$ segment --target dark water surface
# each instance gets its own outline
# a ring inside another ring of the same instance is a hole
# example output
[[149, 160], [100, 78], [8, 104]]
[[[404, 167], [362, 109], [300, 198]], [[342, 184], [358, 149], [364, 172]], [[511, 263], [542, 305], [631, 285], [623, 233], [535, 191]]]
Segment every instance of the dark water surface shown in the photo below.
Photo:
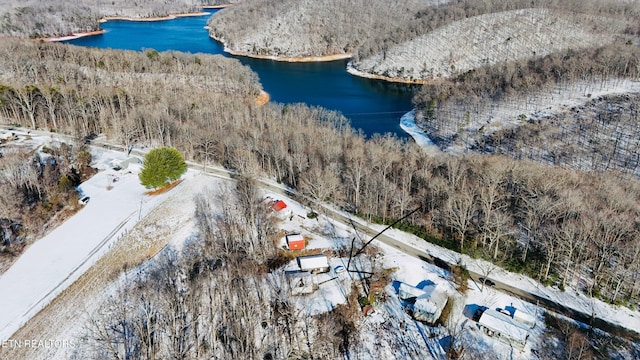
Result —
[[399, 126], [401, 116], [411, 110], [412, 90], [417, 89], [411, 86], [355, 77], [346, 72], [346, 60], [317, 63], [290, 63], [233, 56], [224, 53], [222, 45], [209, 37], [208, 32], [205, 27], [210, 15], [179, 18], [172, 20], [149, 22], [111, 21], [101, 24], [106, 34], [67, 41], [76, 45], [93, 47], [135, 50], [154, 49], [158, 51], [173, 50], [194, 53], [220, 54], [238, 59], [258, 74], [263, 87], [271, 96], [271, 101], [283, 103], [304, 103], [338, 111], [350, 119], [353, 127], [361, 129], [368, 136], [378, 133], [392, 133], [403, 139], [409, 137]]

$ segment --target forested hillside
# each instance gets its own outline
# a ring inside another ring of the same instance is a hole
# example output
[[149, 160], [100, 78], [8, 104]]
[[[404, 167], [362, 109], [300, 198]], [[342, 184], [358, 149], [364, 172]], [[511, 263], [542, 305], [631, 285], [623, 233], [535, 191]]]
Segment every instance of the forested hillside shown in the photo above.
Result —
[[99, 26], [99, 19], [109, 16], [148, 17], [165, 16], [171, 14], [193, 12], [200, 12], [203, 5], [214, 5], [235, 2], [231, 0], [174, 0], [170, 1], [144, 0], [131, 1], [123, 0], [87, 0], [75, 1], [55, 0], [51, 1], [29, 0], [5, 0], [0, 3], [0, 35], [9, 35], [33, 38], [66, 35], [76, 32], [97, 30]]
[[530, 60], [504, 63], [493, 66], [484, 66], [464, 74], [425, 85], [414, 98], [418, 123], [443, 150], [456, 152], [471, 150], [500, 153], [517, 158], [527, 158], [554, 165], [570, 166], [578, 169], [603, 171], [613, 169], [638, 175], [637, 143], [638, 121], [638, 100], [640, 72], [640, 47], [630, 42], [576, 51], [570, 50]]
[[303, 0], [285, 0], [273, 1], [245, 0], [239, 4], [219, 12], [213, 16], [209, 23], [210, 33], [214, 38], [222, 40], [230, 50], [248, 54], [269, 55], [284, 57], [318, 56], [350, 53], [358, 49], [361, 44], [371, 38], [382, 41], [396, 28], [411, 21], [415, 13], [428, 7], [446, 1], [402, 0], [331, 0], [325, 1]]
[[[594, 43], [604, 44], [615, 33], [637, 33], [639, 29], [636, 20], [639, 13], [637, 2], [605, 1], [593, 1], [517, 0], [468, 1], [462, 0], [440, 1], [353, 1], [335, 0], [318, 2], [289, 0], [273, 1], [246, 0], [213, 16], [209, 24], [212, 36], [225, 42], [229, 49], [240, 53], [286, 57], [312, 56], [353, 53], [356, 68], [380, 74], [390, 71], [397, 73], [403, 68], [407, 78], [427, 78], [438, 73], [429, 69], [440, 64], [432, 64], [428, 57], [440, 50], [450, 72], [450, 65], [462, 60], [479, 65], [486, 64], [485, 58], [505, 60], [511, 57], [527, 57], [545, 54], [566, 46], [570, 41], [572, 47]], [[482, 52], [488, 45], [481, 39], [484, 26], [489, 33], [501, 29], [500, 43], [494, 43], [493, 54], [480, 56], [475, 52]], [[466, 45], [469, 41], [476, 42], [476, 50]], [[502, 12], [509, 16], [492, 15]]]
[[576, 50], [583, 48], [601, 46], [614, 41], [614, 34], [619, 33], [625, 28], [625, 22], [613, 18], [592, 16], [542, 8], [533, 8], [492, 13], [472, 17], [445, 25], [409, 41], [399, 44], [366, 58], [354, 62], [352, 66], [360, 71], [393, 79], [425, 81], [464, 73], [482, 66], [488, 66], [511, 60], [526, 59], [543, 56], [570, 48]]

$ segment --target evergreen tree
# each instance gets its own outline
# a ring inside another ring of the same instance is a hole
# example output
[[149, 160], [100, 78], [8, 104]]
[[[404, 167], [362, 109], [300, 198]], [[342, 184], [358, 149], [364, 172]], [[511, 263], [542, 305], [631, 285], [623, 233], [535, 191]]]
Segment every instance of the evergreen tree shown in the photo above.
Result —
[[148, 188], [158, 188], [166, 185], [173, 181], [177, 180], [186, 171], [187, 166], [180, 152], [173, 148], [164, 147], [151, 150], [145, 157], [142, 171], [139, 175], [141, 184]]

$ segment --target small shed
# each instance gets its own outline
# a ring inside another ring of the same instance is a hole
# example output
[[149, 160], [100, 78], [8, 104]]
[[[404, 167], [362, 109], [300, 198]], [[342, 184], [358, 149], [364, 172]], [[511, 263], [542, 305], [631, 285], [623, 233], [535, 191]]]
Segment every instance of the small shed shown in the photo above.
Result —
[[304, 271], [314, 273], [321, 273], [328, 272], [330, 268], [329, 265], [327, 256], [323, 254], [318, 254], [316, 255], [312, 255], [297, 257], [296, 260], [301, 271]]
[[272, 204], [272, 209], [276, 211], [280, 211], [286, 208], [287, 207], [286, 203], [282, 200], [274, 200]]
[[479, 327], [488, 335], [496, 338], [513, 346], [523, 348], [526, 344], [529, 334], [528, 330], [525, 325], [518, 322], [505, 313], [491, 309], [488, 309], [483, 312], [478, 321]]
[[286, 234], [286, 239], [287, 245], [290, 250], [294, 250], [303, 249], [305, 248], [305, 241], [304, 237], [300, 234], [288, 234], [287, 236]]

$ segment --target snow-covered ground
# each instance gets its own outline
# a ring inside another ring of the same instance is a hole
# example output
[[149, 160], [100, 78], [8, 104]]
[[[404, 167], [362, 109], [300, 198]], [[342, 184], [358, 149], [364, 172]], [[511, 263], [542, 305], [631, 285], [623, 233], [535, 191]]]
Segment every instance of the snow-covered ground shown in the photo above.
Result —
[[[538, 348], [545, 326], [543, 316], [545, 310], [538, 306], [487, 286], [469, 280], [469, 290], [463, 294], [458, 293], [452, 284], [450, 275], [444, 270], [377, 241], [372, 244], [381, 249], [381, 256], [369, 266], [381, 269], [394, 269], [390, 279], [418, 287], [426, 282], [431, 282], [442, 286], [455, 301], [451, 322], [463, 328], [462, 336], [466, 344], [473, 344], [473, 350], [479, 353], [491, 350], [500, 358], [525, 359], [531, 358], [531, 351]], [[489, 272], [488, 277], [499, 280], [505, 284], [549, 299], [570, 308], [589, 314], [595, 312], [602, 319], [622, 326], [640, 332], [640, 312], [631, 310], [625, 307], [612, 305], [589, 297], [570, 289], [563, 291], [556, 288], [546, 287], [526, 276], [507, 272], [486, 261], [472, 258], [429, 243], [413, 235], [394, 229], [388, 229], [386, 234], [412, 247], [449, 262], [463, 264], [471, 271], [481, 274]], [[283, 213], [281, 227], [288, 232], [299, 232], [310, 239], [308, 247], [330, 249], [350, 245], [350, 241], [357, 234], [351, 227], [321, 215], [316, 219], [305, 219], [308, 210], [289, 198], [283, 197], [289, 206]], [[471, 318], [475, 308], [484, 307], [491, 309], [504, 308], [509, 306], [513, 307], [536, 318], [536, 325], [530, 332], [530, 337], [524, 349], [518, 349], [484, 334]], [[398, 306], [398, 300], [393, 288], [389, 285], [386, 290], [388, 296], [387, 305], [378, 310], [377, 316], [384, 320], [365, 320], [365, 324], [378, 321], [408, 321], [416, 333], [436, 333], [442, 335], [442, 329], [436, 330], [425, 325], [414, 321]], [[327, 286], [338, 286], [332, 296], [328, 296], [326, 291], [319, 297], [328, 311], [331, 307], [344, 302], [344, 291], [337, 291], [341, 289], [348, 289], [350, 282], [341, 281], [343, 285], [336, 284]], [[334, 266], [340, 262], [346, 267], [346, 258], [332, 259], [332, 269], [329, 277], [335, 277]], [[385, 226], [369, 224], [381, 231]], [[425, 351], [430, 346], [426, 345], [421, 351]], [[375, 331], [375, 325], [370, 330]]]
[[529, 277], [519, 274], [511, 273], [496, 267], [486, 261], [469, 257], [427, 242], [419, 238], [395, 229], [389, 229], [387, 234], [402, 241], [402, 242], [415, 248], [425, 250], [431, 255], [452, 263], [460, 263], [465, 265], [469, 270], [482, 274], [486, 269], [495, 268], [490, 274], [490, 278], [500, 279], [502, 283], [552, 300], [567, 307], [591, 314], [593, 310], [603, 319], [630, 329], [640, 333], [640, 312], [632, 310], [626, 307], [608, 304], [597, 299], [588, 297], [571, 289], [564, 291], [554, 288], [544, 286]]
[[415, 139], [427, 152], [434, 153], [433, 143], [429, 138], [429, 133], [436, 133], [438, 138], [449, 139], [456, 135], [459, 139], [455, 142], [448, 142], [435, 146], [444, 152], [455, 154], [464, 153], [472, 147], [479, 136], [486, 137], [497, 131], [519, 126], [522, 122], [522, 115], [526, 119], [539, 119], [556, 114], [569, 111], [573, 108], [581, 106], [592, 100], [605, 96], [634, 93], [640, 92], [640, 81], [629, 79], [621, 79], [614, 78], [602, 81], [582, 81], [567, 85], [559, 85], [548, 91], [543, 91], [518, 99], [507, 98], [471, 112], [469, 119], [464, 118], [469, 109], [453, 106], [447, 110], [447, 114], [453, 114], [448, 121], [439, 121], [443, 128], [431, 129], [423, 129], [415, 124], [414, 111], [405, 114], [401, 121], [401, 127]]
[[439, 147], [433, 143], [433, 142], [428, 136], [421, 128], [416, 125], [415, 120], [415, 111], [413, 110], [401, 116], [400, 127], [412, 137], [416, 143], [424, 149], [427, 153], [432, 154], [439, 153], [440, 151]]
[[[132, 164], [128, 169], [117, 171], [110, 168], [112, 160], [125, 160], [124, 153], [101, 151], [94, 154], [94, 165], [103, 170], [80, 186], [81, 193], [90, 197], [90, 201], [75, 215], [28, 248], [20, 257], [0, 278], [0, 341], [7, 340], [14, 332], [80, 276], [85, 271], [127, 230], [134, 226], [138, 220], [167, 198], [167, 194], [151, 197], [144, 195], [146, 190], [139, 182], [136, 166]], [[33, 135], [32, 141], [46, 140]]]
[[[418, 288], [434, 283], [454, 301], [451, 324], [462, 328], [461, 336], [466, 346], [472, 346], [474, 353], [493, 352], [500, 358], [527, 359], [531, 357], [531, 349], [536, 348], [541, 335], [544, 331], [543, 310], [537, 306], [501, 292], [487, 286], [483, 289], [470, 279], [468, 292], [462, 294], [457, 291], [450, 274], [445, 270], [408, 255], [388, 245], [375, 241], [373, 245], [379, 249], [378, 255], [372, 257], [365, 255], [353, 260], [350, 269], [354, 269], [354, 262], [361, 271], [390, 271], [390, 281], [401, 282]], [[405, 354], [409, 358], [416, 354], [425, 359], [443, 359], [441, 345], [448, 334], [443, 327], [435, 327], [413, 320], [405, 310], [392, 283], [385, 286], [386, 300], [381, 304], [374, 305], [374, 312], [362, 321], [363, 337], [371, 337], [373, 341], [364, 345], [371, 347], [371, 353], [377, 353], [383, 358], [395, 358], [394, 348], [374, 347], [381, 342], [377, 336], [397, 338], [405, 344], [409, 343], [414, 352]], [[314, 219], [307, 218], [310, 209], [287, 197], [271, 193], [266, 193], [270, 198], [284, 200], [288, 207], [279, 213], [280, 227], [285, 233], [300, 233], [308, 240], [306, 250], [312, 252], [349, 248], [352, 239], [362, 237], [361, 241], [356, 241], [356, 249], [369, 239], [364, 235], [357, 233], [349, 226], [322, 215]], [[493, 309], [511, 306], [536, 317], [538, 323], [530, 332], [530, 338], [524, 349], [518, 349], [483, 334], [471, 318], [475, 309], [482, 306]], [[296, 302], [301, 314], [312, 315], [329, 311], [339, 304], [345, 303], [352, 284], [357, 283], [359, 274], [355, 272], [335, 272], [336, 266], [347, 268], [348, 258], [329, 257], [330, 269], [329, 273], [318, 275], [315, 281], [322, 284], [312, 294], [296, 296]], [[413, 236], [390, 228], [391, 236], [420, 248], [428, 245], [422, 239], [422, 244]], [[456, 254], [433, 245], [432, 253], [446, 259], [454, 259]], [[298, 265], [293, 261], [282, 271], [295, 271]], [[277, 246], [285, 248], [286, 243], [283, 238]], [[384, 327], [388, 333], [383, 335], [379, 333]]]

